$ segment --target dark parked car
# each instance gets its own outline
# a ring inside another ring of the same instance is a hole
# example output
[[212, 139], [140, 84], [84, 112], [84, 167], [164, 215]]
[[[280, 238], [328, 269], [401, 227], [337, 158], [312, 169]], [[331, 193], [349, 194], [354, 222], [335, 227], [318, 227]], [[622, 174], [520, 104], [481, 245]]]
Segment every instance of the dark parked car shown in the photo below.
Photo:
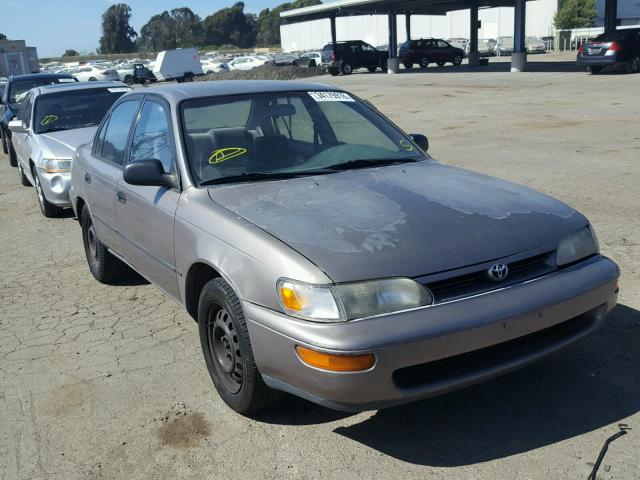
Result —
[[628, 68], [632, 73], [640, 73], [640, 28], [633, 29], [624, 29], [605, 33], [580, 46], [577, 55], [577, 62], [579, 66], [587, 68], [590, 73], [595, 74], [600, 73], [602, 69], [608, 66], [623, 66]]
[[385, 70], [387, 66], [388, 55], [388, 51], [381, 51], [370, 45], [362, 41], [352, 41], [336, 42], [335, 50], [332, 43], [326, 44], [322, 51], [322, 63], [328, 70], [331, 75], [336, 75], [340, 73], [347, 75], [351, 74], [355, 68], [367, 68], [370, 72], [374, 72], [379, 68]]
[[3, 152], [9, 156], [11, 166], [17, 166], [17, 158], [11, 142], [11, 133], [8, 127], [9, 122], [17, 113], [24, 97], [29, 90], [36, 87], [52, 84], [77, 81], [74, 77], [68, 74], [30, 74], [24, 75], [10, 76], [5, 86], [0, 103], [0, 130], [2, 134], [2, 144]]
[[400, 45], [398, 55], [401, 63], [408, 69], [412, 68], [414, 64], [418, 64], [422, 68], [426, 68], [431, 63], [435, 63], [439, 66], [443, 66], [447, 63], [452, 63], [455, 65], [460, 65], [465, 55], [464, 50], [453, 46], [444, 40], [440, 39], [419, 39], [405, 42]]

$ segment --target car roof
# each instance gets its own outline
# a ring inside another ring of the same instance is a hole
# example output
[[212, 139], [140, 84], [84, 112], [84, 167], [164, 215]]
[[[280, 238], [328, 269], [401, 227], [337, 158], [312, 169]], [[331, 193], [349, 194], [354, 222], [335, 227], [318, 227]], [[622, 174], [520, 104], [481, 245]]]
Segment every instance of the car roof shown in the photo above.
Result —
[[[144, 89], [144, 93], [153, 93], [161, 95], [171, 103], [177, 103], [185, 99], [218, 96], [228, 96], [244, 94], [302, 91], [344, 91], [341, 88], [324, 84], [295, 81], [244, 80], [229, 80], [225, 81], [208, 81], [188, 83], [156, 85]], [[135, 90], [125, 95], [127, 96], [141, 91]]]
[[8, 78], [11, 80], [20, 80], [24, 79], [45, 78], [49, 79], [64, 78], [74, 78], [69, 74], [61, 74], [39, 73], [33, 74], [13, 75]]
[[71, 90], [84, 90], [114, 87], [122, 88], [123, 87], [130, 89], [126, 84], [116, 81], [96, 81], [94, 82], [82, 82], [64, 83], [48, 85], [37, 87], [38, 93], [41, 95]]

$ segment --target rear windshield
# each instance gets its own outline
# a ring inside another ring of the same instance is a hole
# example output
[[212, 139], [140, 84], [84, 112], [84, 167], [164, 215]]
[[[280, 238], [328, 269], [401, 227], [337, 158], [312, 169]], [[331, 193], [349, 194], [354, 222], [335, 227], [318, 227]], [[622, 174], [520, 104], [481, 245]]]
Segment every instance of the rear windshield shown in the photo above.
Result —
[[71, 83], [77, 81], [71, 77], [67, 78], [53, 78], [44, 76], [40, 78], [14, 79], [11, 83], [11, 88], [9, 92], [9, 104], [21, 104], [23, 99], [28, 91], [33, 88], [41, 86], [62, 83]]
[[198, 185], [217, 183], [227, 177], [241, 181], [252, 174], [305, 175], [320, 171], [334, 174], [338, 164], [361, 164], [415, 161], [427, 158], [411, 139], [363, 103], [343, 92], [279, 92], [240, 95], [222, 98], [218, 97], [187, 100], [181, 105], [182, 121], [190, 169]]
[[42, 133], [80, 128], [98, 125], [112, 104], [129, 89], [125, 87], [113, 87], [115, 88], [75, 90], [42, 95], [37, 98], [34, 113], [34, 124], [36, 133]]

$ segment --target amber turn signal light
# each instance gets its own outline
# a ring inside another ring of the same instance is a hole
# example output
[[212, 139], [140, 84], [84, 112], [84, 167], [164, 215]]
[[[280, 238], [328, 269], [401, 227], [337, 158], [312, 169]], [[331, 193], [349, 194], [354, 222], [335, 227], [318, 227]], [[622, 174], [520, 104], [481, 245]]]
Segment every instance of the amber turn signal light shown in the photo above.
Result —
[[329, 371], [344, 372], [351, 372], [369, 370], [375, 363], [375, 358], [373, 354], [347, 355], [339, 355], [316, 351], [300, 346], [296, 346], [296, 351], [303, 362], [316, 368]]

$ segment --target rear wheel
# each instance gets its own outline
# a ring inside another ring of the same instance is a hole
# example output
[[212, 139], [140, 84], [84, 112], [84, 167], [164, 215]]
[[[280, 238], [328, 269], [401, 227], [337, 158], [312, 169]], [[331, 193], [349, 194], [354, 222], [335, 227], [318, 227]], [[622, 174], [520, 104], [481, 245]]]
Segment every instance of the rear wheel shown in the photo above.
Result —
[[403, 64], [406, 70], [407, 69], [412, 69], [413, 65], [413, 63], [411, 62], [406, 61], [406, 62], [403, 63]]
[[132, 85], [135, 83], [134, 78], [134, 77], [130, 75], [126, 75], [124, 79], [124, 83], [131, 86]]
[[199, 297], [198, 313], [199, 333], [206, 366], [216, 389], [225, 403], [238, 413], [246, 415], [257, 411], [270, 405], [281, 397], [281, 393], [270, 389], [264, 382], [255, 362], [246, 322], [239, 299], [229, 284], [223, 278], [216, 278], [206, 283]]
[[453, 59], [453, 64], [457, 66], [461, 64], [463, 60], [463, 56], [459, 54], [456, 54]]
[[[8, 153], [7, 140], [7, 136], [5, 132], [0, 131], [2, 138], [2, 147], [3, 153], [7, 154]], [[1, 126], [0, 129], [1, 131]]]
[[446, 62], [442, 61], [438, 61], [440, 62], [437, 62], [437, 66], [439, 67], [443, 67], [444, 66]]
[[632, 73], [640, 73], [640, 56], [637, 55], [632, 58], [629, 68]]
[[376, 71], [378, 67], [367, 67], [367, 70], [372, 73]]
[[183, 79], [184, 82], [193, 82], [193, 80], [194, 80], [192, 75], [185, 75], [185, 77]]
[[96, 234], [88, 209], [84, 207], [80, 214], [84, 248], [88, 264], [92, 274], [100, 283], [110, 283], [127, 277], [131, 272], [128, 266], [123, 263], [109, 252], [106, 246], [101, 243]]
[[343, 63], [341, 66], [341, 73], [344, 75], [350, 75], [353, 71], [353, 69], [351, 65], [347, 63]]
[[57, 206], [50, 203], [46, 198], [38, 175], [34, 167], [32, 170], [32, 175], [34, 179], [35, 188], [40, 208], [43, 215], [48, 218], [54, 218], [59, 216], [62, 210], [61, 208]]
[[419, 64], [422, 69], [427, 68], [430, 62], [428, 57], [424, 57], [420, 59]]
[[10, 138], [9, 138], [5, 141], [7, 141], [7, 146], [9, 157], [9, 161], [11, 166], [13, 167], [17, 167], [17, 156], [15, 150], [13, 146]]
[[590, 74], [597, 74], [601, 73], [603, 67], [601, 66], [588, 66], [587, 68]]
[[90, 77], [88, 81], [97, 81], [97, 78], [94, 77]]
[[327, 69], [331, 76], [336, 76], [340, 73], [339, 72], [338, 70], [334, 68]]
[[20, 180], [22, 186], [31, 186], [30, 182], [24, 173], [24, 171], [21, 163], [19, 161], [17, 167], [18, 172], [18, 176]]

